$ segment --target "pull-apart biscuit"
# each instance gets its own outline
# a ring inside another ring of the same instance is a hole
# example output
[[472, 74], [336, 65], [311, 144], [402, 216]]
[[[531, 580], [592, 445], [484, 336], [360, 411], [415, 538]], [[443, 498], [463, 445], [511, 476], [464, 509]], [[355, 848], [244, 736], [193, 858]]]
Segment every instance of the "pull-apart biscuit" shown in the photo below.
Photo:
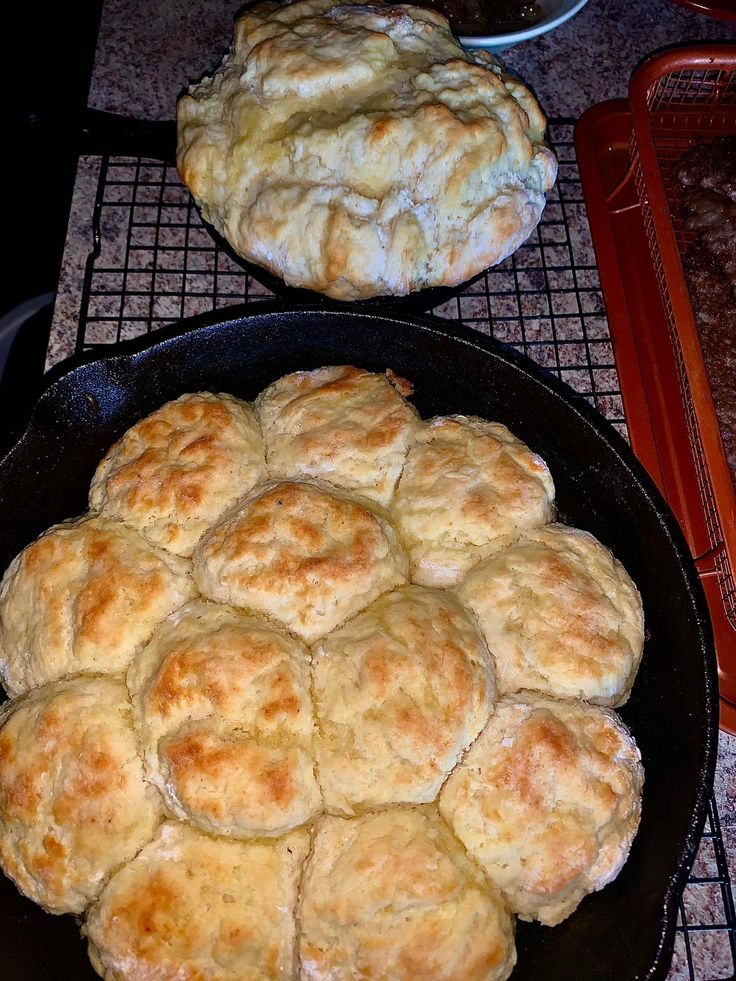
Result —
[[324, 816], [317, 825], [312, 852], [306, 865], [301, 894], [300, 977], [313, 981], [353, 978], [390, 979], [394, 981], [499, 981], [509, 977], [516, 960], [513, 919], [499, 897], [433, 811], [415, 808], [391, 810], [354, 819]]
[[320, 779], [327, 809], [349, 815], [356, 809], [396, 803], [432, 802], [445, 778], [488, 719], [496, 697], [492, 659], [473, 620], [449, 593], [408, 585], [386, 595], [314, 647], [313, 688], [318, 725], [317, 752]]
[[161, 818], [160, 795], [144, 782], [142, 762], [138, 755], [126, 685], [115, 679], [81, 677], [41, 687], [4, 707], [0, 737], [0, 865], [24, 894], [54, 913], [81, 912], [99, 894], [111, 872], [132, 858], [154, 835]]
[[407, 581], [408, 561], [389, 518], [379, 506], [363, 500], [354, 499], [332, 487], [314, 482], [296, 481], [260, 486], [203, 537], [194, 556], [195, 578], [203, 594], [213, 600], [265, 614], [282, 623], [307, 642], [313, 642], [356, 613], [390, 589]]
[[389, 373], [382, 375], [349, 366], [337, 366], [290, 374], [273, 383], [256, 399], [256, 409], [262, 426], [270, 472], [273, 477], [316, 477], [363, 496], [384, 506], [388, 505], [419, 421], [418, 413], [406, 400], [400, 387], [408, 388], [408, 384]]
[[94, 515], [52, 527], [13, 560], [0, 585], [0, 671], [5, 689], [13, 696], [33, 687], [72, 674], [84, 672], [106, 674], [122, 673], [148, 640], [158, 622], [196, 595], [189, 561], [150, 546], [137, 533], [120, 522]]
[[149, 777], [160, 790], [170, 811], [178, 818], [190, 821], [207, 832], [240, 837], [281, 834], [307, 821], [322, 803], [314, 772], [312, 705], [309, 692], [308, 653], [300, 642], [263, 620], [256, 620], [230, 608], [199, 601], [186, 606], [162, 624], [127, 674], [136, 713]]
[[524, 533], [522, 537], [472, 568], [456, 591], [462, 603], [474, 613], [496, 662], [498, 686], [501, 695], [523, 689], [537, 690], [560, 697], [580, 697], [597, 704], [619, 706], [627, 700], [642, 655], [644, 639], [644, 618], [640, 595], [620, 562], [589, 533], [557, 524]]
[[440, 793], [440, 810], [471, 855], [499, 887], [512, 909], [523, 919], [554, 925], [568, 917], [588, 893], [598, 890], [615, 878], [626, 860], [639, 824], [643, 775], [639, 751], [625, 726], [614, 712], [581, 702], [559, 701], [539, 695], [520, 693], [500, 699], [492, 718]]
[[469, 568], [492, 551], [497, 538], [545, 524], [553, 517], [554, 483], [545, 462], [501, 424], [474, 417], [456, 415], [431, 419], [424, 423], [409, 454], [390, 509], [410, 555], [412, 581], [424, 585], [446, 587], [458, 582]]
[[258, 424], [250, 405], [231, 396], [204, 392], [184, 395], [162, 407], [132, 427], [109, 451], [98, 466], [90, 490], [90, 508], [125, 521], [152, 543], [182, 556], [190, 556], [199, 538], [234, 501], [266, 477], [264, 449]]
[[307, 832], [297, 831], [275, 840], [251, 842], [214, 838], [176, 822], [164, 822], [156, 839], [110, 881], [96, 905], [89, 911], [85, 931], [89, 939], [89, 955], [96, 972], [110, 981], [179, 981], [183, 979], [206, 979], [210, 981], [281, 981], [295, 977], [295, 911], [299, 874], [310, 842]]

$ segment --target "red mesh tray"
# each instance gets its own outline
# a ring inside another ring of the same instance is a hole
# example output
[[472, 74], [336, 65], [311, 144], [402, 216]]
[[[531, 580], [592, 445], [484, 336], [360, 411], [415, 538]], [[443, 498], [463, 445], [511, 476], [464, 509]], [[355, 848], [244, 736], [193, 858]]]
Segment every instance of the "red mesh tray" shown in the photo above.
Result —
[[[736, 134], [736, 45], [710, 45], [669, 50], [645, 60], [632, 75], [629, 88], [629, 100], [633, 122], [632, 156], [649, 243], [678, 368], [678, 377], [687, 412], [688, 432], [697, 465], [699, 486], [710, 537], [710, 545], [726, 615], [736, 632], [736, 588], [733, 572], [736, 567], [736, 492], [726, 460], [681, 261], [693, 237], [683, 229], [679, 187], [672, 178], [671, 167], [693, 143]], [[724, 651], [722, 693], [736, 702], [736, 633], [729, 650]]]
[[647, 209], [640, 201], [641, 181], [637, 182], [637, 164], [629, 157], [634, 118], [625, 99], [594, 106], [580, 118], [574, 135], [577, 155], [632, 446], [664, 494], [681, 524], [701, 576], [712, 619], [718, 655], [721, 692], [721, 727], [736, 734], [736, 620], [734, 616], [732, 567], [725, 546], [721, 518], [709, 489], [710, 479], [693, 410], [693, 396], [677, 350], [677, 325], [673, 325], [664, 283], [659, 289], [655, 261], [656, 241], [647, 232]]

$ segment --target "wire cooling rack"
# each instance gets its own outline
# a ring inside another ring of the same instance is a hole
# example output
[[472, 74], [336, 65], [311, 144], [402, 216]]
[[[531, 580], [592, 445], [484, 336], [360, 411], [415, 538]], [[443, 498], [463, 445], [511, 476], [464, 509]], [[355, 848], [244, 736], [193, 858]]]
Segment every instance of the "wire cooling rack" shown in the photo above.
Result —
[[[94, 217], [94, 248], [86, 267], [77, 350], [96, 348], [145, 333], [173, 320], [230, 305], [270, 297], [269, 291], [239, 266], [213, 240], [172, 166], [158, 161], [116, 157], [103, 160]], [[556, 123], [552, 132], [560, 163], [559, 177], [541, 222], [531, 239], [511, 257], [432, 312], [490, 334], [534, 359], [585, 396], [619, 429], [625, 432], [622, 403], [585, 213], [572, 143], [572, 120]]]
[[[172, 165], [151, 159], [115, 156], [102, 158], [93, 218], [93, 246], [86, 264], [76, 345], [77, 352], [108, 348], [122, 340], [136, 337], [179, 319], [220, 308], [269, 298], [272, 294], [213, 241]], [[587, 398], [625, 437], [627, 432], [614, 357], [587, 220], [573, 144], [573, 120], [563, 119], [550, 122], [550, 138], [559, 160], [559, 176], [537, 230], [516, 253], [431, 312], [487, 334], [525, 354]], [[680, 908], [671, 981], [711, 981], [736, 975], [736, 918], [717, 807], [712, 798], [700, 847]]]

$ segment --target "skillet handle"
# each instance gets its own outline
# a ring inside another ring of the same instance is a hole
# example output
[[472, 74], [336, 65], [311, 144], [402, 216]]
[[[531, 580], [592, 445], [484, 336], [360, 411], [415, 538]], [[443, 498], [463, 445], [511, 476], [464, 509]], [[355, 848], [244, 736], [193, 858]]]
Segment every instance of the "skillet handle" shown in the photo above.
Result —
[[153, 158], [174, 164], [176, 149], [176, 124], [174, 120], [140, 120], [95, 109], [87, 109], [83, 116], [81, 138], [81, 153], [93, 155], [109, 154], [114, 155], [127, 155]]

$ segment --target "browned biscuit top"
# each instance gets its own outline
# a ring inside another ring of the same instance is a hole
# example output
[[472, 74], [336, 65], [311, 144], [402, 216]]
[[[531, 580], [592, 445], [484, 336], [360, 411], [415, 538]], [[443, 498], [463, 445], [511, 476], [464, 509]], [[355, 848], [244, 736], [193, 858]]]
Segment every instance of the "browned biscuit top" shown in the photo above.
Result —
[[641, 597], [624, 568], [607, 549], [590, 534], [558, 523], [528, 531], [512, 542], [501, 542], [496, 552], [473, 567], [456, 591], [461, 601], [474, 613], [496, 660], [499, 691], [504, 694], [522, 689], [537, 690], [561, 697], [581, 697], [598, 704], [618, 706], [627, 700], [643, 651], [644, 621]]
[[350, 366], [334, 366], [284, 376], [268, 387], [257, 399], [256, 407], [263, 430], [271, 476], [316, 477], [357, 493], [385, 506], [389, 503], [419, 420], [416, 410], [405, 400], [402, 391], [408, 384], [395, 376], [372, 373]]
[[80, 677], [38, 688], [5, 707], [0, 737], [0, 864], [25, 895], [54, 912], [81, 912], [99, 893], [111, 872], [128, 860], [153, 837], [162, 813], [157, 792], [144, 783], [142, 762], [138, 756], [127, 691], [120, 680]]
[[353, 819], [323, 817], [317, 825], [312, 851], [306, 866], [301, 893], [301, 977], [314, 981], [330, 981], [337, 978], [378, 978], [396, 981], [501, 981], [509, 976], [516, 960], [512, 918], [495, 889], [489, 885], [433, 810], [415, 808], [390, 810]]
[[93, 516], [54, 526], [17, 556], [5, 574], [0, 589], [0, 669], [6, 689], [13, 695], [57, 678], [81, 672], [113, 674], [126, 670], [131, 660], [147, 641], [157, 623], [196, 594], [189, 561], [150, 546], [136, 532], [116, 520]]
[[310, 481], [272, 483], [258, 489], [205, 535], [194, 556], [196, 579], [202, 592], [211, 599], [267, 614], [310, 642], [322, 636], [384, 592], [406, 580], [408, 562], [389, 519], [378, 506], [352, 499], [336, 489]]
[[266, 475], [264, 450], [259, 428], [250, 406], [228, 395], [204, 393], [186, 394], [162, 407], [132, 427], [111, 449], [96, 469], [90, 492], [90, 507], [127, 522], [151, 542], [180, 555], [190, 556], [201, 535], [235, 499], [243, 495]]
[[308, 653], [301, 643], [273, 625], [229, 608], [199, 601], [186, 606], [158, 628], [151, 641], [128, 672], [128, 684], [133, 698], [149, 777], [161, 791], [171, 813], [211, 833], [241, 837], [281, 834], [309, 819], [322, 803], [314, 772], [312, 703], [310, 699]]
[[489, 718], [495, 699], [493, 661], [473, 620], [449, 593], [408, 585], [385, 595], [313, 648], [313, 691], [318, 724], [317, 751], [320, 779], [328, 810], [351, 815], [352, 810], [401, 802], [416, 803], [433, 801], [444, 779]]
[[85, 930], [90, 942], [90, 956], [97, 973], [113, 981], [161, 981], [281, 981], [295, 977], [295, 911], [299, 874], [310, 842], [306, 831], [297, 831], [275, 840], [249, 842], [215, 838], [176, 822], [165, 822], [154, 840], [109, 882], [98, 903], [90, 910]]
[[495, 712], [461, 764], [449, 778], [440, 795], [440, 810], [471, 854], [503, 892], [512, 909], [522, 917], [553, 925], [565, 919], [587, 894], [608, 884], [623, 866], [639, 823], [643, 777], [639, 751], [622, 722], [612, 711], [575, 701], [560, 701], [540, 695], [522, 692], [499, 699]]

